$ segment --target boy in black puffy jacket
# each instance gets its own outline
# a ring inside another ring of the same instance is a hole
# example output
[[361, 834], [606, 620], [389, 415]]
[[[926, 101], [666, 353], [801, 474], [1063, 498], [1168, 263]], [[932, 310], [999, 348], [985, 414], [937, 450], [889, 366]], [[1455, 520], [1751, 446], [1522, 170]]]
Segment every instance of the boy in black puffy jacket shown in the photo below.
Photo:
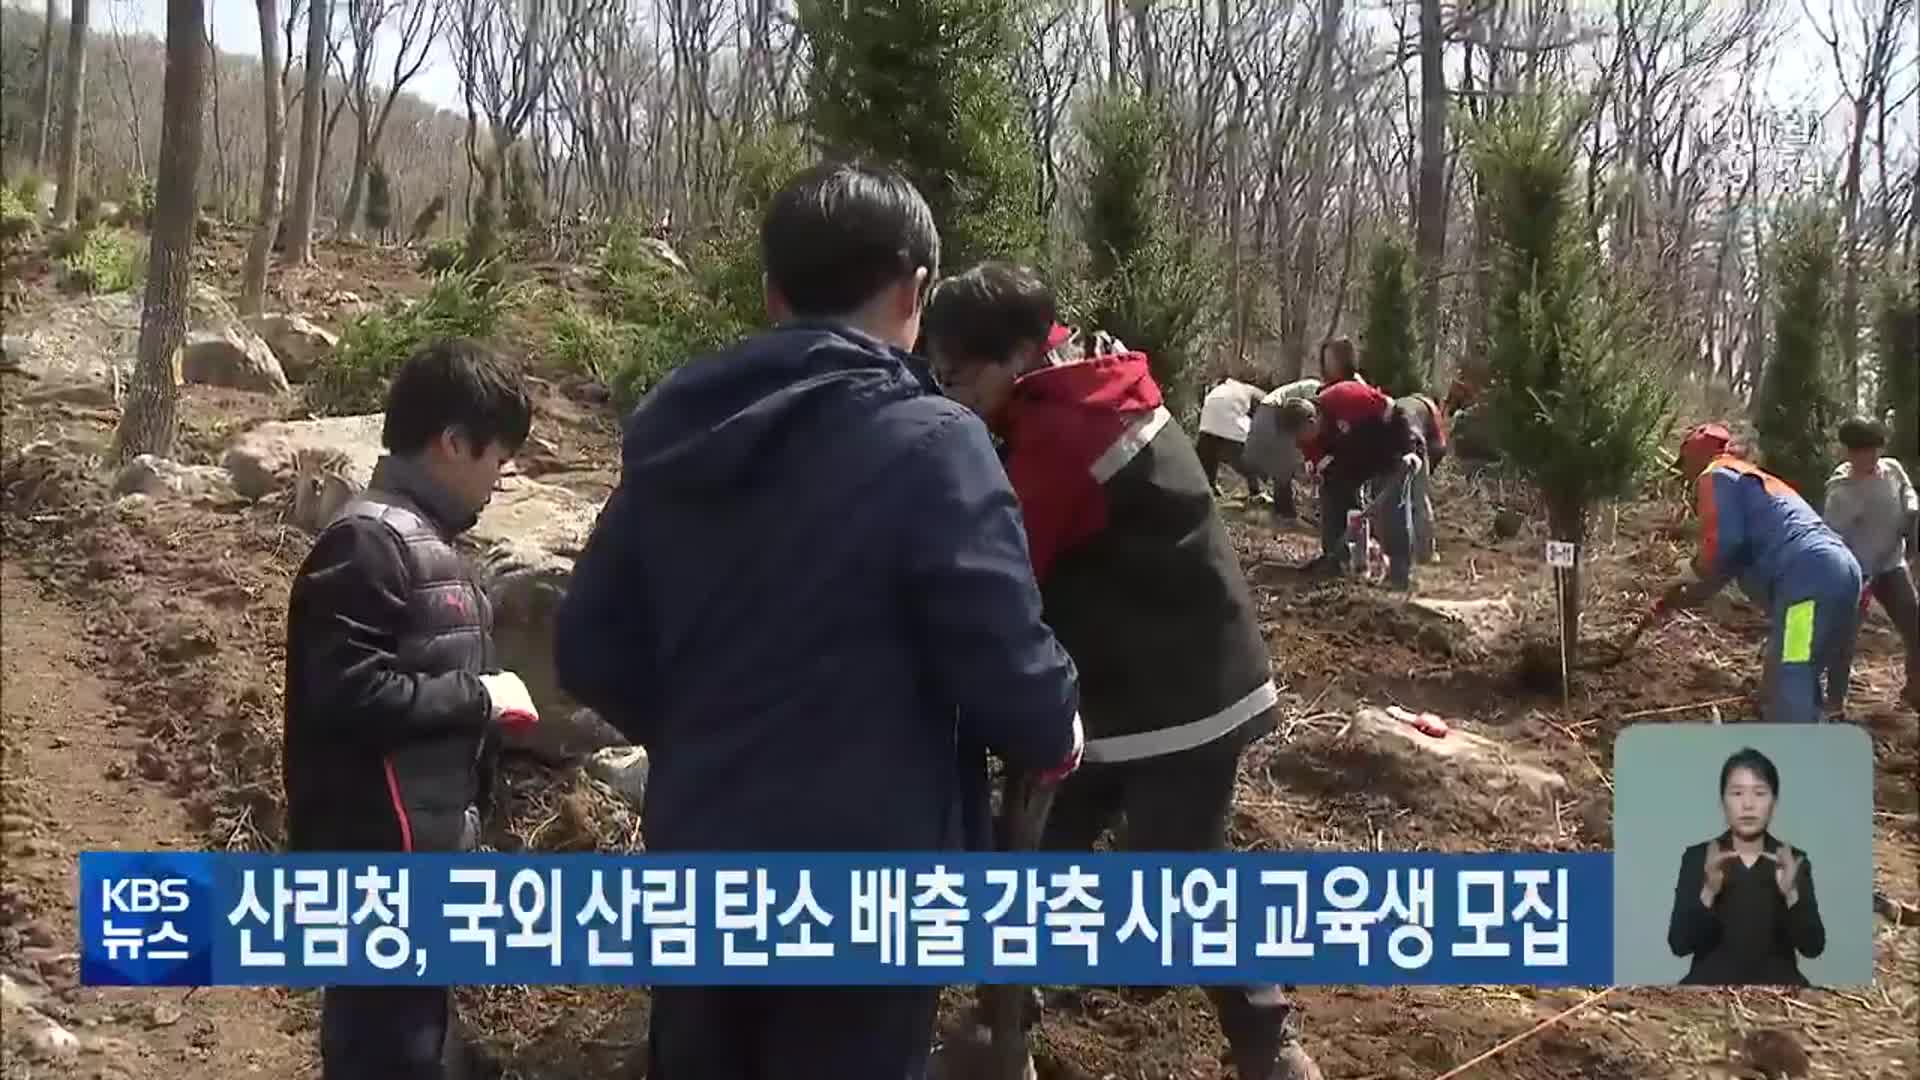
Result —
[[[536, 711], [521, 680], [495, 663], [488, 597], [452, 539], [475, 524], [507, 461], [530, 434], [532, 405], [521, 381], [479, 343], [456, 339], [431, 344], [407, 360], [391, 382], [382, 435], [388, 454], [378, 461], [369, 486], [321, 532], [293, 582], [288, 608], [283, 766], [291, 852], [456, 852], [474, 849], [501, 728], [536, 724]], [[405, 1077], [409, 1080], [469, 1080], [478, 1062], [455, 1032], [449, 991], [433, 987], [333, 987], [324, 992], [321, 1025], [323, 1080]]]

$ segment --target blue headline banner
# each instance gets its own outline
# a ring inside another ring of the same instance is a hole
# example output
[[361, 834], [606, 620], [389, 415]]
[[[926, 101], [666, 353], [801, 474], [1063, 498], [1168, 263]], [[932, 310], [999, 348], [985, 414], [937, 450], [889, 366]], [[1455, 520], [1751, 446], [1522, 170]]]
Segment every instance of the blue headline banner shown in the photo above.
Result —
[[1607, 854], [835, 854], [566, 856], [464, 855], [261, 855], [89, 852], [80, 856], [81, 975], [89, 985], [227, 986], [559, 984], [738, 985], [1033, 984], [1037, 985], [1420, 984], [1599, 985], [1612, 982], [1612, 859]]

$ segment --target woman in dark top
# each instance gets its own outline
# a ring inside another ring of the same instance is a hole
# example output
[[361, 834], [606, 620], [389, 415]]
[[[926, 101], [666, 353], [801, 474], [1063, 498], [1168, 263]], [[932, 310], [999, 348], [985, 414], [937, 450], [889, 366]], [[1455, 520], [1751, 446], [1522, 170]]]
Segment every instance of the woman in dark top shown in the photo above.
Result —
[[1766, 756], [1748, 747], [1728, 757], [1720, 772], [1720, 797], [1728, 828], [1720, 837], [1688, 847], [1681, 858], [1668, 936], [1673, 954], [1693, 958], [1681, 985], [1811, 985], [1799, 969], [1797, 955], [1813, 958], [1825, 951], [1825, 932], [1817, 907], [1811, 865], [1806, 853], [1776, 839], [1769, 830], [1780, 788], [1778, 770]]

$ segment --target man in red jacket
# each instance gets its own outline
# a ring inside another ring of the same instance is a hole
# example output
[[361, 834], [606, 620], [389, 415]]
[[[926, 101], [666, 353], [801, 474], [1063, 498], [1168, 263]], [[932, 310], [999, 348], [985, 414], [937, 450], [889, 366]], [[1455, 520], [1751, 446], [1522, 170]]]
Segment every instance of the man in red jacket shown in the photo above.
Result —
[[[1142, 352], [1118, 352], [1065, 362], [1053, 294], [1033, 270], [990, 262], [942, 282], [932, 294], [923, 326], [936, 374], [949, 396], [975, 409], [1004, 441], [1005, 464], [1021, 507], [1047, 622], [1078, 668], [1086, 763], [1058, 792], [1041, 847], [1055, 851], [1088, 850], [1116, 819], [1125, 819], [1124, 847], [1144, 851], [1224, 850], [1239, 760], [1246, 746], [1271, 728], [1277, 693], [1251, 594], [1193, 444], [1168, 412]], [[1241, 1080], [1316, 1080], [1321, 1075], [1287, 1023], [1293, 1007], [1279, 987], [1208, 987]]]
[[1362, 492], [1371, 487], [1374, 497], [1363, 513], [1382, 524], [1382, 541], [1389, 559], [1388, 585], [1397, 589], [1409, 589], [1413, 551], [1412, 479], [1427, 467], [1426, 437], [1406, 409], [1380, 390], [1357, 379], [1348, 379], [1326, 386], [1315, 399], [1288, 401], [1280, 417], [1282, 430], [1295, 436], [1308, 463], [1326, 462], [1321, 483], [1321, 528], [1323, 551], [1309, 569], [1339, 574], [1351, 536], [1347, 515], [1361, 506]]

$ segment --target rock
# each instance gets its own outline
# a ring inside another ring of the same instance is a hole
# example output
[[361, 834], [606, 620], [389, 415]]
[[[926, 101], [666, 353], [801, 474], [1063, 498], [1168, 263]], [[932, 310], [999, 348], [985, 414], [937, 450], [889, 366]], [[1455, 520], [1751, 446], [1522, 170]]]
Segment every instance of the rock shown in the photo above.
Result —
[[150, 1008], [145, 1019], [145, 1024], [148, 1029], [153, 1029], [171, 1026], [179, 1022], [183, 1015], [181, 1010], [173, 1004], [164, 1001], [154, 1003]]
[[[381, 453], [380, 439], [383, 417], [377, 414], [298, 421], [279, 421], [262, 424], [236, 437], [223, 456], [222, 465], [231, 472], [237, 492], [246, 499], [259, 499], [294, 485], [296, 478], [315, 479], [331, 474], [350, 486], [353, 492], [363, 490]], [[313, 531], [322, 527], [329, 518], [296, 516], [296, 524]]]
[[0, 1011], [5, 1013], [5, 1026], [11, 1034], [23, 1036], [31, 1059], [44, 1062], [62, 1061], [77, 1055], [80, 1049], [80, 1040], [42, 1011], [45, 998], [38, 990], [27, 986], [8, 975], [0, 975]]
[[195, 502], [222, 504], [238, 501], [231, 473], [223, 467], [208, 465], [184, 465], [148, 454], [140, 454], [122, 467], [112, 486], [112, 493], [116, 495], [139, 494], [155, 498], [170, 496], [183, 497]]
[[20, 405], [33, 406], [52, 404], [71, 405], [89, 409], [112, 410], [118, 406], [111, 387], [103, 383], [94, 382], [57, 381], [38, 385], [16, 395], [13, 400]]
[[1367, 740], [1384, 751], [1395, 754], [1427, 753], [1456, 763], [1486, 789], [1495, 790], [1520, 787], [1532, 795], [1545, 798], [1564, 791], [1568, 785], [1563, 774], [1542, 764], [1525, 760], [1527, 756], [1483, 736], [1453, 726], [1443, 738], [1432, 737], [1378, 709], [1363, 706], [1353, 717], [1351, 735]]
[[637, 810], [643, 807], [646, 783], [649, 769], [649, 758], [644, 748], [637, 746], [616, 746], [602, 749], [589, 756], [583, 766], [589, 776], [605, 784]]
[[626, 740], [590, 710], [580, 708], [559, 687], [552, 654], [555, 612], [566, 590], [574, 562], [597, 518], [598, 505], [571, 490], [522, 477], [505, 477], [468, 539], [478, 550], [478, 562], [494, 608], [494, 638], [501, 665], [521, 676], [540, 711], [542, 722], [524, 735], [508, 736], [508, 744], [544, 757], [564, 759], [623, 744]]
[[304, 382], [315, 367], [330, 359], [337, 345], [337, 336], [298, 315], [280, 314], [253, 317], [247, 321], [247, 326], [264, 340], [277, 358], [288, 381], [294, 383]]
[[641, 246], [659, 261], [683, 274], [690, 272], [688, 267], [668, 241], [657, 237], [646, 237], [641, 242]]
[[1809, 1075], [1811, 1067], [1810, 1056], [1793, 1033], [1782, 1029], [1761, 1029], [1748, 1032], [1742, 1040], [1741, 1049], [1746, 1061], [1771, 1080], [1782, 1078], [1801, 1078]]
[[[6, 348], [10, 360], [18, 350], [20, 371], [51, 381], [79, 382], [124, 386], [133, 368], [142, 316], [142, 297], [130, 292], [75, 297], [36, 313], [30, 332], [9, 337]], [[196, 282], [188, 300], [188, 332], [224, 333], [228, 330], [258, 340], [241, 322], [231, 303], [205, 282]]]
[[1443, 625], [1471, 651], [1483, 653], [1510, 634], [1519, 622], [1520, 616], [1509, 595], [1492, 599], [1454, 600], [1415, 598], [1406, 603], [1407, 610], [1443, 621]]
[[33, 354], [33, 343], [24, 336], [13, 334], [0, 335], [0, 368], [12, 370], [25, 370], [29, 367]]
[[186, 382], [264, 393], [286, 393], [291, 387], [275, 354], [259, 336], [241, 327], [230, 326], [216, 330], [202, 330], [189, 332], [181, 360], [181, 374]]

